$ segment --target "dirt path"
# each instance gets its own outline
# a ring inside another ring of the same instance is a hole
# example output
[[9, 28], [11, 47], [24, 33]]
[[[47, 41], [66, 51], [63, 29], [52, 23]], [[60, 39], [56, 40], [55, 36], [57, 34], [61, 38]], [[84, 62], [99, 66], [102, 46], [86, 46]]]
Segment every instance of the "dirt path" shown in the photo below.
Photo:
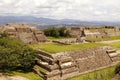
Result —
[[25, 78], [24, 77], [18, 76], [2, 76], [4, 75], [0, 76], [0, 80], [30, 80]]
[[112, 40], [108, 41], [102, 41], [98, 43], [103, 43], [108, 44], [116, 42], [120, 42], [120, 40]]

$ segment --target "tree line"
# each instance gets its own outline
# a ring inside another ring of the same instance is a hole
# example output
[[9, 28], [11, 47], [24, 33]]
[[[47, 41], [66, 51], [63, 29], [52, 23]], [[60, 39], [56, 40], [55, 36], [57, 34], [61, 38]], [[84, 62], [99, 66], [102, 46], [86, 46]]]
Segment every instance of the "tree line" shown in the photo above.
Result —
[[68, 29], [66, 27], [62, 27], [56, 28], [57, 27], [53, 27], [51, 28], [47, 28], [43, 30], [46, 36], [57, 37], [55, 38], [62, 37], [70, 37], [70, 33]]

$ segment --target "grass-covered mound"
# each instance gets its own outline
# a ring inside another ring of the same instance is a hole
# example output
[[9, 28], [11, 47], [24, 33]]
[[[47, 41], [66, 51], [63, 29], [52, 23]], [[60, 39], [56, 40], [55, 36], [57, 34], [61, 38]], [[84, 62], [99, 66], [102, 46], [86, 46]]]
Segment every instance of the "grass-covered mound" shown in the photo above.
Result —
[[51, 53], [55, 53], [68, 51], [81, 50], [91, 48], [102, 46], [105, 44], [95, 43], [88, 43], [78, 44], [64, 45], [60, 45], [52, 43], [47, 43], [45, 44], [41, 44], [29, 45], [33, 48], [36, 49], [40, 49], [47, 52]]

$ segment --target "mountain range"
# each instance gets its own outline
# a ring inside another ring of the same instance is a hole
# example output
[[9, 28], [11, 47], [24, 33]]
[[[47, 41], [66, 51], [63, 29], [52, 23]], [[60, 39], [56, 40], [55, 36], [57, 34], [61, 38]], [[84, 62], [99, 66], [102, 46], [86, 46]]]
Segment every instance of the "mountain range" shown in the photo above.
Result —
[[45, 18], [41, 18], [30, 16], [0, 16], [0, 25], [3, 25], [9, 23], [25, 23], [36, 26], [39, 28], [44, 28], [56, 26], [55, 27], [63, 26], [72, 27], [88, 26], [120, 26], [120, 22], [119, 21], [117, 22], [101, 21], [83, 21], [79, 20], [67, 19], [60, 19], [62, 20], [55, 19]]

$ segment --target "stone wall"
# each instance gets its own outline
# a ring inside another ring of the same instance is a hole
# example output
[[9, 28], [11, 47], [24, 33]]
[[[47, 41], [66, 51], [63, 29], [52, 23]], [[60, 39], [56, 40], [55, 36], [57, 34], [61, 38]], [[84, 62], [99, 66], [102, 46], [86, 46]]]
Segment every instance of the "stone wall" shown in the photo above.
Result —
[[44, 35], [44, 31], [43, 33], [40, 29], [39, 31], [36, 27], [31, 26], [27, 24], [8, 24], [4, 25], [0, 31], [2, 33], [4, 33], [9, 34], [7, 35], [13, 38], [17, 38], [24, 42], [24, 43], [31, 44], [41, 42], [46, 42], [47, 40], [46, 36]]
[[71, 28], [70, 33], [72, 37], [77, 37], [75, 38], [80, 37], [82, 36], [82, 32], [84, 32], [85, 35], [83, 35], [87, 38], [106, 38], [110, 36], [120, 36], [120, 28], [112, 26], [107, 26], [103, 27], [81, 27], [73, 28], [75, 27]]
[[62, 39], [54, 40], [52, 42], [63, 45], [70, 45], [72, 43], [77, 43], [77, 39], [75, 38], [70, 38], [66, 39]]
[[[37, 63], [39, 66], [39, 68], [43, 68], [39, 70], [41, 71], [36, 70], [38, 69], [36, 68], [33, 69], [37, 72], [42, 72], [38, 74], [44, 78], [44, 79], [49, 80], [63, 80], [80, 75], [81, 74], [82, 74], [93, 71], [105, 68], [110, 66], [116, 63], [120, 60], [120, 52], [115, 50], [115, 49], [112, 48], [107, 46], [108, 47], [104, 46], [104, 47], [100, 47], [91, 49], [83, 50], [79, 50], [67, 52], [63, 52], [54, 54], [49, 54], [45, 52], [41, 51], [39, 51], [39, 57], [37, 59]], [[45, 69], [46, 71], [47, 72], [43, 72], [42, 69]]]
[[72, 37], [76, 37], [80, 35], [81, 31], [79, 27], [77, 27], [73, 28], [75, 27], [71, 28], [70, 33], [70, 34]]

